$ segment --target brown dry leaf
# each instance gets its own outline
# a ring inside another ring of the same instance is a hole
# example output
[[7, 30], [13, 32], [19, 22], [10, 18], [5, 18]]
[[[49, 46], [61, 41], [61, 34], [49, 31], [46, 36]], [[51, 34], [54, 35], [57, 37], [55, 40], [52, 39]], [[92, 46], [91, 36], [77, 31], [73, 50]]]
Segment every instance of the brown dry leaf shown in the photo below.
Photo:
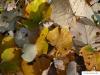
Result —
[[95, 52], [91, 49], [93, 48], [90, 48], [89, 44], [88, 46], [83, 47], [80, 52], [80, 55], [82, 55], [84, 59], [84, 60], [87, 70], [93, 70], [95, 67], [96, 70], [100, 70], [100, 64], [99, 66], [100, 62], [100, 52]]
[[94, 65], [95, 67], [94, 55], [92, 51], [91, 52], [89, 46], [86, 46], [82, 48], [80, 52], [81, 55], [83, 56], [86, 68], [88, 69], [86, 70], [93, 70]]
[[52, 59], [48, 57], [43, 55], [44, 56], [39, 56], [41, 57], [36, 58], [35, 62], [33, 62], [33, 68], [34, 70], [36, 75], [41, 75], [43, 71], [49, 67], [51, 60]]
[[48, 68], [51, 61], [52, 60], [45, 56], [41, 56], [39, 57], [38, 57], [35, 59], [36, 60], [30, 63], [23, 60], [21, 64], [22, 70], [24, 74], [25, 75], [41, 75], [44, 70]]

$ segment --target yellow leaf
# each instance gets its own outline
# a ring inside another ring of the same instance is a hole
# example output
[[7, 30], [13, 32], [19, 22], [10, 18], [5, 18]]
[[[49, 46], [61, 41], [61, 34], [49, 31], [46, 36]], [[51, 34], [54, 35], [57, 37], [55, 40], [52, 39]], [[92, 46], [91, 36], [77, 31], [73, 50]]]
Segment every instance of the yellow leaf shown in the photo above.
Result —
[[21, 64], [22, 70], [24, 74], [25, 75], [35, 75], [34, 72], [33, 66], [31, 65], [26, 64], [29, 63], [23, 60]]
[[71, 49], [72, 47], [72, 36], [70, 32], [69, 32], [67, 28], [61, 28], [61, 29], [60, 31], [58, 27], [54, 28], [53, 30], [49, 31], [48, 36], [47, 34], [47, 39], [50, 43], [51, 45], [56, 46], [56, 48], [60, 47], [58, 48]]
[[59, 31], [58, 27], [54, 28], [53, 30], [49, 31], [48, 36], [47, 34], [47, 39], [50, 43], [51, 45], [55, 46], [57, 43], [59, 36]]
[[47, 36], [47, 39], [52, 46], [54, 46], [55, 50], [55, 54], [54, 52], [55, 55], [53, 56], [57, 58], [64, 57], [67, 55], [68, 55], [72, 48], [72, 36], [70, 32], [69, 32], [67, 28], [61, 28], [57, 27], [52, 30], [50, 31], [49, 32]]
[[59, 38], [57, 43], [56, 47], [60, 47], [66, 49], [71, 49], [72, 47], [72, 36], [70, 32], [69, 32], [67, 28], [61, 28], [60, 36], [57, 38]]
[[48, 33], [49, 29], [46, 27], [44, 27], [40, 34], [40, 38], [45, 39]]
[[43, 30], [42, 30], [40, 35], [36, 42], [36, 45], [39, 56], [41, 54], [47, 54], [48, 48], [48, 44], [46, 40], [46, 37], [48, 33], [48, 28], [46, 27], [45, 26]]
[[47, 2], [47, 0], [33, 0], [32, 2], [28, 4], [25, 10], [29, 15], [31, 12], [36, 12], [41, 4]]
[[9, 49], [5, 49], [1, 55], [2, 62], [3, 61], [8, 61], [12, 60], [15, 56], [14, 52], [15, 48], [7, 48]]

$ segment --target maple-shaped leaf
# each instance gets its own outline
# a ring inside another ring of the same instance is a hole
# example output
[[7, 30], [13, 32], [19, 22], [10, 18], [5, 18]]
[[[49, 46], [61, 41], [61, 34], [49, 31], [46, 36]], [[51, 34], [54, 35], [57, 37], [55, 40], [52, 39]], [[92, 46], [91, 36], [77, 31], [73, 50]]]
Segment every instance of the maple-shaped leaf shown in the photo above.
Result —
[[[90, 45], [94, 48], [96, 49], [94, 50], [100, 50], [100, 46], [99, 48], [100, 44], [100, 39], [99, 41], [100, 37], [100, 30], [90, 19], [90, 21], [86, 18], [82, 17], [84, 18], [81, 18], [75, 23], [71, 25], [70, 26], [70, 30], [72, 34], [73, 38], [74, 44], [77, 48], [85, 46], [86, 44]], [[84, 20], [81, 19], [85, 18], [84, 19]]]

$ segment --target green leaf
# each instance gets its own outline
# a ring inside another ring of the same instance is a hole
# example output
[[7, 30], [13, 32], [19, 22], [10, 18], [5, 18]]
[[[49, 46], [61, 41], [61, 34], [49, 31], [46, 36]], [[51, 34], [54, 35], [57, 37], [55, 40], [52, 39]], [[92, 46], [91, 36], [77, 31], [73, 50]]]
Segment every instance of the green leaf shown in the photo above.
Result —
[[19, 60], [15, 59], [13, 60], [8, 62], [4, 62], [0, 64], [0, 70], [9, 71], [7, 72], [11, 71], [9, 72], [14, 72], [18, 70], [19, 70]]
[[[7, 60], [6, 61], [3, 61], [0, 63], [0, 70], [2, 70], [6, 72], [7, 71], [7, 72], [15, 72], [15, 71], [18, 71], [20, 69], [20, 61], [22, 60], [20, 58], [21, 53], [20, 50], [18, 48], [15, 49], [13, 49], [16, 50], [14, 51], [14, 54], [15, 55], [14, 58], [8, 61], [8, 56], [10, 58], [11, 55], [8, 54], [10, 53], [9, 49], [7, 49], [8, 51], [5, 51], [4, 56]], [[5, 55], [6, 53], [7, 55]], [[13, 53], [11, 52], [11, 53]], [[8, 51], [9, 51], [9, 52]], [[8, 52], [8, 53], [7, 52]]]
[[94, 50], [91, 45], [87, 45], [86, 47], [85, 45], [85, 50], [90, 51], [88, 52], [93, 52]]
[[[34, 9], [34, 11], [32, 10], [30, 11], [28, 16], [28, 20], [24, 21], [23, 25], [29, 29], [31, 30], [32, 29], [35, 27], [39, 26], [39, 23], [44, 20], [45, 16], [44, 15], [49, 11], [47, 10], [51, 7], [50, 6], [46, 1], [45, 3], [41, 3], [38, 7], [39, 8], [35, 11]], [[32, 9], [34, 8], [33, 6]]]

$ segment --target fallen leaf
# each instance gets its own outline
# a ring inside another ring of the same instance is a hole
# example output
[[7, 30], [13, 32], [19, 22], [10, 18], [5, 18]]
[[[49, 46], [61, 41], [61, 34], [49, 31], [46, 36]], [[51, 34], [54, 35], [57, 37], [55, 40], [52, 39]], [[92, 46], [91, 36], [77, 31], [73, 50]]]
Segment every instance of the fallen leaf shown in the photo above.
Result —
[[22, 70], [24, 74], [25, 75], [37, 75], [35, 74], [34, 74], [34, 70], [32, 65], [30, 65], [26, 64], [29, 63], [23, 60], [21, 64]]
[[83, 56], [86, 68], [88, 69], [86, 70], [93, 70], [95, 67], [95, 70], [100, 70], [98, 62], [99, 64], [100, 62], [100, 57], [99, 59], [100, 55], [100, 52], [98, 52], [94, 51], [92, 47], [88, 45], [86, 46], [81, 48], [80, 53], [81, 56]]
[[72, 17], [73, 12], [71, 8], [71, 6], [69, 0], [58, 0], [60, 1], [56, 0], [52, 0], [51, 3], [52, 12], [51, 13], [51, 20], [52, 20], [59, 25], [64, 26], [68, 25], [68, 23], [69, 25], [71, 21], [70, 20]]
[[[78, 1], [74, 0], [69, 0], [69, 1], [71, 5], [71, 7], [76, 16], [79, 16], [86, 17], [92, 20], [91, 16], [95, 13], [93, 12], [92, 8], [84, 1], [86, 0], [76, 0]], [[85, 11], [82, 11], [83, 10]]]
[[48, 50], [48, 44], [46, 40], [46, 37], [48, 33], [49, 29], [46, 27], [44, 27], [41, 32], [39, 37], [38, 38], [36, 42], [37, 52], [38, 50], [38, 55], [45, 54], [47, 54]]
[[20, 56], [24, 59], [22, 60], [24, 60], [28, 62], [32, 62], [36, 57], [38, 53], [36, 46], [33, 44], [24, 44], [22, 52], [24, 53]]
[[9, 48], [5, 50], [4, 50], [2, 54], [1, 53], [1, 58], [3, 62], [9, 61], [13, 59], [15, 56], [14, 51], [16, 50], [13, 48]]
[[[100, 48], [99, 48], [99, 38], [100, 36], [99, 37], [100, 29], [97, 26], [95, 26], [95, 24], [90, 21], [90, 22], [88, 22], [87, 23], [85, 22], [85, 23], [82, 22], [87, 21], [87, 19], [84, 19], [83, 21], [81, 19], [77, 21], [76, 24], [70, 25], [70, 31], [71, 31], [73, 38], [74, 45], [79, 48], [79, 47], [82, 47], [85, 46], [86, 44], [91, 45], [93, 48], [95, 48], [95, 50], [100, 50]], [[82, 21], [80, 22], [80, 20]], [[91, 23], [93, 24], [91, 25]], [[90, 22], [91, 22], [91, 23]]]

